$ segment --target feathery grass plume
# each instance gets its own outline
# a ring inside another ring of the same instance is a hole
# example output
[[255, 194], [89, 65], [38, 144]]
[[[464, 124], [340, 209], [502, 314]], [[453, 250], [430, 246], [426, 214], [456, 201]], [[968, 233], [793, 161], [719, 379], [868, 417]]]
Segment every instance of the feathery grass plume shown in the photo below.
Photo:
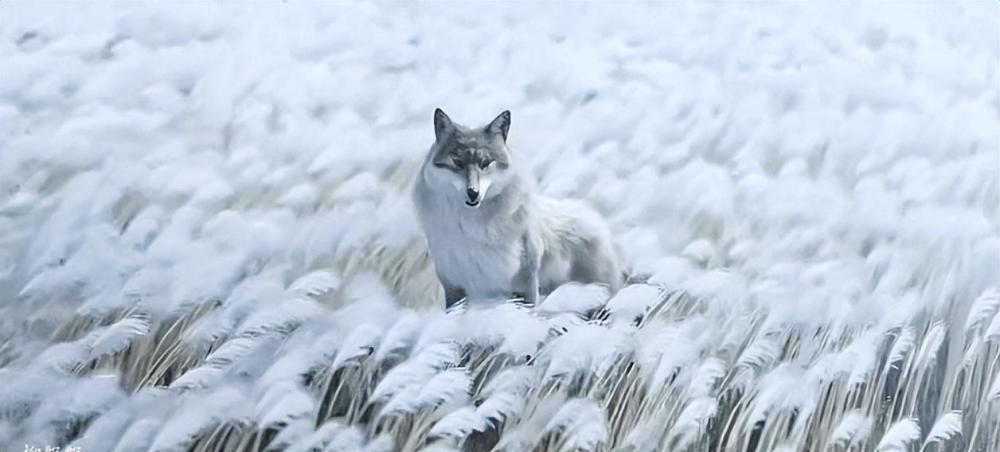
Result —
[[469, 388], [472, 382], [466, 369], [462, 368], [451, 368], [438, 373], [425, 384], [414, 397], [399, 394], [388, 402], [379, 414], [380, 418], [387, 415], [400, 416], [414, 414], [412, 427], [400, 441], [402, 449], [407, 450], [413, 449], [424, 443], [431, 427], [446, 413], [468, 403]]
[[127, 387], [136, 388], [154, 385], [169, 385], [176, 376], [198, 365], [210, 349], [194, 347], [184, 341], [188, 329], [202, 318], [219, 308], [219, 301], [211, 300], [180, 316], [163, 316], [149, 334], [141, 337], [129, 348], [129, 352], [119, 367], [125, 371]]
[[342, 281], [340, 277], [334, 273], [328, 270], [317, 270], [302, 276], [298, 278], [286, 289], [285, 294], [287, 298], [310, 297], [317, 297], [329, 292], [335, 291], [340, 288]]
[[116, 446], [120, 438], [133, 420], [135, 415], [135, 407], [130, 405], [134, 402], [126, 397], [109, 406], [103, 415], [95, 416], [87, 421], [86, 428], [81, 429], [79, 435], [68, 444], [66, 448], [77, 447], [83, 450], [101, 450], [112, 451]]
[[582, 316], [586, 316], [600, 308], [604, 307], [610, 296], [609, 290], [605, 286], [591, 284], [587, 285], [574, 283], [559, 286], [541, 302], [538, 308], [541, 313], [558, 313], [569, 312], [578, 314]]
[[407, 312], [402, 314], [398, 320], [386, 331], [377, 349], [374, 354], [374, 359], [378, 362], [383, 362], [389, 359], [404, 358], [408, 353], [412, 347], [421, 329], [422, 323], [420, 316], [412, 312]]
[[[899, 368], [903, 365], [902, 362], [914, 347], [916, 343], [916, 339], [912, 327], [907, 326], [903, 328], [896, 337], [886, 362], [886, 366], [892, 366]], [[884, 373], [887, 369], [883, 369]]]
[[558, 439], [553, 442], [550, 448], [554, 450], [571, 450], [594, 451], [606, 442], [608, 435], [604, 410], [597, 404], [590, 400], [582, 399], [573, 399], [566, 402], [549, 421], [543, 430], [555, 435]]
[[624, 287], [611, 298], [607, 303], [604, 310], [617, 321], [638, 322], [652, 309], [661, 303], [668, 296], [663, 286], [650, 284], [638, 284]]
[[548, 392], [535, 395], [538, 399], [531, 402], [515, 421], [506, 426], [496, 444], [493, 450], [508, 452], [532, 449], [539, 446], [546, 433], [545, 428], [568, 398], [560, 392]]
[[290, 381], [280, 381], [267, 388], [257, 403], [255, 409], [255, 415], [256, 425], [262, 428], [268, 428], [280, 424], [288, 424], [297, 419], [309, 417], [314, 414], [315, 408], [314, 398], [305, 392], [297, 383]]
[[882, 437], [875, 449], [880, 452], [901, 451], [906, 451], [909, 443], [913, 442], [919, 439], [920, 435], [920, 429], [916, 419], [911, 418], [907, 418], [898, 421], [889, 428]]
[[539, 379], [540, 374], [529, 367], [520, 366], [508, 368], [497, 374], [479, 394], [483, 398], [476, 408], [476, 413], [492, 424], [499, 425], [522, 411], [526, 407], [529, 389]]
[[693, 322], [683, 322], [675, 324], [656, 325], [662, 328], [645, 328], [637, 333], [641, 338], [637, 357], [650, 391], [657, 391], [662, 390], [664, 385], [668, 385], [678, 371], [697, 359], [699, 350], [696, 344], [692, 342], [689, 334], [695, 326]]
[[183, 390], [211, 386], [223, 380], [226, 376], [246, 371], [245, 366], [254, 368], [253, 374], [259, 377], [259, 383], [265, 384], [282, 377], [283, 372], [295, 373], [305, 370], [294, 366], [307, 367], [314, 363], [303, 357], [308, 355], [310, 350], [302, 348], [275, 361], [268, 367], [263, 367], [270, 363], [258, 361], [259, 356], [269, 354], [284, 338], [284, 334], [267, 332], [260, 334], [251, 334], [234, 337], [222, 343], [204, 359], [201, 365], [180, 374], [168, 385], [172, 389]]
[[394, 450], [394, 442], [388, 435], [381, 435], [366, 442], [360, 452], [390, 452]]
[[330, 367], [332, 371], [339, 369], [361, 358], [366, 357], [372, 354], [382, 338], [383, 331], [380, 326], [372, 323], [362, 323], [351, 330], [351, 331], [339, 349]]
[[444, 405], [450, 405], [458, 401], [463, 401], [468, 392], [472, 382], [467, 370], [463, 368], [452, 368], [443, 371], [434, 376], [424, 384], [415, 400], [417, 409], [432, 409]]
[[150, 449], [150, 447], [160, 431], [163, 424], [159, 419], [141, 418], [131, 423], [121, 436], [113, 452], [128, 452], [136, 450], [145, 450]]
[[103, 333], [103, 330], [94, 330], [83, 337], [74, 341], [70, 342], [57, 343], [45, 349], [38, 357], [36, 361], [37, 365], [51, 369], [66, 372], [79, 367], [90, 360], [92, 346]]
[[92, 424], [93, 420], [119, 404], [125, 396], [120, 387], [119, 378], [115, 375], [96, 375], [91, 378], [67, 380], [61, 385], [49, 389], [46, 398], [39, 401], [25, 421], [26, 438], [34, 442], [50, 444], [65, 444], [78, 438]]
[[348, 426], [334, 436], [326, 445], [322, 450], [325, 452], [349, 452], [358, 450], [362, 450], [365, 446], [367, 436], [362, 430], [356, 427]]
[[165, 451], [176, 451], [187, 450], [190, 445], [197, 440], [200, 433], [208, 431], [223, 422], [230, 422], [244, 425], [249, 424], [250, 418], [244, 414], [249, 412], [249, 402], [239, 389], [231, 387], [224, 387], [208, 394], [197, 396], [192, 395], [186, 400], [193, 400], [196, 396], [199, 403], [191, 403], [183, 405], [169, 416], [165, 423], [159, 429], [150, 446], [150, 450]]
[[445, 342], [428, 346], [406, 361], [390, 370], [373, 390], [370, 398], [374, 402], [393, 396], [407, 389], [418, 388], [439, 372], [458, 363], [459, 359], [459, 352], [455, 343]]
[[145, 315], [136, 315], [124, 318], [105, 329], [94, 341], [91, 345], [90, 359], [97, 359], [121, 351], [130, 345], [133, 339], [150, 333], [151, 319]]
[[927, 436], [920, 450], [922, 450], [931, 444], [937, 442], [942, 443], [957, 435], [960, 435], [962, 431], [962, 413], [959, 411], [952, 411], [942, 415], [934, 424]]
[[987, 323], [989, 319], [995, 316], [1000, 308], [1000, 291], [996, 288], [990, 288], [982, 293], [970, 306], [966, 320], [965, 329], [967, 333], [974, 329]]
[[487, 427], [487, 420], [478, 412], [476, 407], [466, 406], [457, 409], [449, 413], [435, 423], [428, 433], [429, 438], [449, 438], [457, 440], [462, 440], [474, 431], [481, 431]]
[[677, 418], [669, 432], [667, 447], [672, 450], [685, 450], [698, 438], [705, 432], [708, 422], [717, 415], [719, 407], [718, 402], [712, 397], [700, 397], [691, 400]]
[[859, 411], [851, 411], [844, 415], [830, 435], [827, 444], [826, 450], [833, 450], [833, 448], [842, 444], [849, 447], [865, 440], [868, 436], [871, 430], [872, 419]]
[[279, 303], [273, 303], [271, 307], [257, 310], [236, 327], [234, 335], [241, 336], [254, 336], [271, 333], [287, 334], [302, 324], [306, 320], [316, 318], [325, 311], [321, 304], [310, 298], [292, 298]]
[[915, 366], [919, 368], [924, 368], [930, 366], [930, 361], [936, 359], [939, 350], [947, 335], [947, 329], [943, 323], [937, 321], [925, 335], [918, 352], [916, 358]]
[[345, 432], [349, 427], [336, 421], [329, 421], [324, 423], [314, 430], [310, 429], [311, 432], [290, 445], [286, 450], [288, 452], [309, 452], [313, 450], [322, 450], [337, 437]]
[[[280, 429], [270, 440], [264, 439], [260, 440], [255, 448], [267, 451], [279, 452], [284, 451], [296, 443], [308, 437], [315, 429], [315, 423], [310, 419], [308, 419], [303, 416], [292, 419], [280, 425]], [[267, 438], [266, 433], [270, 430], [264, 429], [258, 434], [258, 438]]]

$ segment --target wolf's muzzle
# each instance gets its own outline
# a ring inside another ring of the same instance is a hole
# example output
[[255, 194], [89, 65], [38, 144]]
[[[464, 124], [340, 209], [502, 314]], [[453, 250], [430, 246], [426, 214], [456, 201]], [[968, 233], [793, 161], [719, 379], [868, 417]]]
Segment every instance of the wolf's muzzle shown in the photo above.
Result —
[[472, 207], [478, 207], [481, 201], [480, 197], [481, 193], [480, 189], [480, 173], [477, 165], [467, 165], [465, 168], [466, 187], [467, 200], [465, 205]]
[[474, 207], [479, 205], [480, 202], [479, 197], [479, 191], [475, 189], [470, 187], [471, 188], [467, 188], [467, 193], [468, 200], [466, 201], [466, 205]]
[[467, 195], [470, 202], [474, 202], [478, 200], [479, 192], [479, 191], [473, 188], [467, 188]]

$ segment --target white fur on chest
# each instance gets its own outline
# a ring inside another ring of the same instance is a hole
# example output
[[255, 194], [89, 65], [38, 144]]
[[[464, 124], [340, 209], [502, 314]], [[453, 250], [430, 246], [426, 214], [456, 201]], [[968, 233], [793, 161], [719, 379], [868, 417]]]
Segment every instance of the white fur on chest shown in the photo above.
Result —
[[491, 224], [481, 212], [461, 206], [455, 208], [439, 204], [421, 215], [436, 268], [440, 278], [448, 285], [462, 288], [470, 298], [508, 297], [513, 290], [512, 283], [521, 266], [521, 234], [509, 224]]

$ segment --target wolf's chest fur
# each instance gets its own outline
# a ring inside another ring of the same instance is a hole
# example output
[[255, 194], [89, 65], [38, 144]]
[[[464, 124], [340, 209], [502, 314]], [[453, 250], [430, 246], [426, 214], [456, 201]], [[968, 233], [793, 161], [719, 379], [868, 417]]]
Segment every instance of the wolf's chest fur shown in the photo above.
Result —
[[461, 287], [470, 297], [508, 297], [514, 287], [518, 285], [517, 278], [522, 266], [523, 251], [522, 240], [525, 230], [524, 225], [505, 221], [493, 221], [495, 213], [487, 209], [455, 208], [442, 203], [426, 207], [422, 215], [432, 256], [439, 276], [445, 284]]

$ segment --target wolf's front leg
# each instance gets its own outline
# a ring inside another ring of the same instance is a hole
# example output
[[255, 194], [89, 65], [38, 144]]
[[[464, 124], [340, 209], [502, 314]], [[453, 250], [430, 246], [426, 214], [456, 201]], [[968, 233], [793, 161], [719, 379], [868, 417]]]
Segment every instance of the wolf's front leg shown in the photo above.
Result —
[[536, 306], [538, 303], [540, 287], [539, 287], [538, 268], [535, 268], [531, 273], [529, 277], [528, 286], [525, 295], [525, 303], [531, 306]]
[[542, 255], [541, 243], [528, 235], [525, 235], [523, 242], [524, 249], [523, 254], [522, 269], [526, 274], [524, 299], [526, 304], [533, 306], [538, 304], [540, 293], [540, 286], [539, 277]]

